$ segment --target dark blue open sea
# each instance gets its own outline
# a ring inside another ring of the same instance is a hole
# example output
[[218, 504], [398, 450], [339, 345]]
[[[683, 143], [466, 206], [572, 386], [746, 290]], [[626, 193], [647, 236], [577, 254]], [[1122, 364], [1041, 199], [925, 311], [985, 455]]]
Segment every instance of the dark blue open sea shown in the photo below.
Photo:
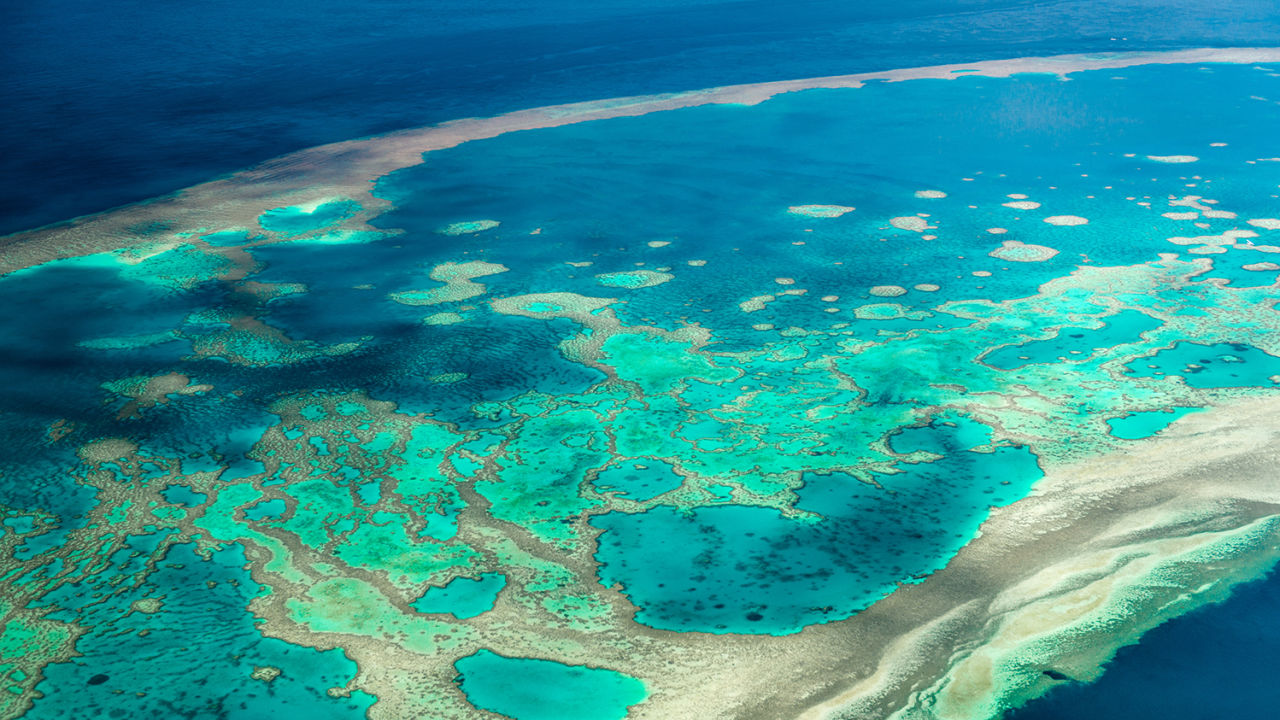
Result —
[[[1280, 53], [1189, 60], [1177, 50], [1280, 47], [1280, 4], [1273, 0], [521, 1], [44, 2], [6, 6], [0, 33], [0, 720], [64, 718], [566, 720], [795, 717], [824, 706], [833, 718], [1175, 720], [1275, 717], [1280, 659], [1280, 540], [1274, 492], [1242, 470], [1271, 447], [1270, 423], [1211, 420], [1272, 401], [1280, 380]], [[393, 141], [349, 145], [245, 176], [236, 172], [315, 146], [544, 106], [939, 65], [957, 65], [935, 77], [841, 87], [813, 83], [754, 102], [690, 102], [568, 123], [581, 106], [382, 166], [369, 160]], [[869, 706], [845, 693], [887, 676], [903, 683]], [[1012, 75], [985, 61], [1082, 55]], [[1168, 462], [1168, 491], [1142, 480]]]
[[1097, 683], [1064, 685], [1026, 707], [1008, 714], [1009, 720], [1065, 720], [1084, 717], [1108, 718], [1173, 718], [1193, 720], [1220, 718], [1269, 717], [1280, 698], [1280, 691], [1268, 677], [1280, 664], [1280, 639], [1275, 618], [1280, 607], [1280, 579], [1275, 574], [1238, 588], [1229, 600], [1174, 619], [1144, 635], [1140, 644], [1122, 648]]
[[0, 188], [0, 233], [13, 232], [160, 195], [302, 148], [458, 118], [575, 101], [1008, 57], [1102, 51], [1275, 45], [1280, 36], [1276, 5], [1268, 0], [1116, 0], [1110, 3], [1069, 0], [905, 0], [891, 4], [829, 0], [792, 2], [681, 0], [575, 2], [570, 0], [511, 2], [380, 0], [366, 3], [227, 0], [174, 7], [136, 0], [111, 4], [59, 0], [8, 6], [0, 30]]

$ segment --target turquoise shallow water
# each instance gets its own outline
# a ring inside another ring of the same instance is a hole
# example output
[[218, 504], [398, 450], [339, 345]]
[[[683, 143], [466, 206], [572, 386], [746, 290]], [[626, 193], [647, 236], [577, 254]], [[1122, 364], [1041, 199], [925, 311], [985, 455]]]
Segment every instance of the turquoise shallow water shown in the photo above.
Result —
[[1112, 434], [1117, 437], [1130, 440], [1137, 440], [1152, 436], [1179, 419], [1199, 409], [1193, 408], [1172, 408], [1168, 410], [1150, 411], [1134, 413], [1121, 418], [1107, 420]]
[[1087, 328], [1063, 327], [1054, 338], [1004, 347], [984, 356], [983, 361], [1005, 369], [1014, 369], [1030, 364], [1090, 358], [1096, 351], [1122, 344], [1139, 341], [1142, 333], [1158, 326], [1159, 322], [1137, 311], [1127, 310], [1109, 318], [1101, 328]]
[[1149, 362], [1137, 361], [1131, 366], [1135, 375], [1141, 377], [1156, 377], [1168, 375], [1181, 375], [1190, 386], [1197, 387], [1263, 386], [1273, 382], [1270, 378], [1280, 376], [1280, 358], [1253, 347], [1241, 344], [1222, 344], [1209, 346], [1188, 342], [1178, 344], [1155, 355]]
[[269, 211], [260, 217], [259, 222], [264, 230], [291, 235], [300, 235], [334, 225], [352, 215], [360, 209], [357, 203], [347, 200], [338, 200], [323, 203], [311, 208], [294, 206], [278, 208]]
[[1003, 448], [991, 453], [972, 453], [971, 447], [990, 442], [972, 422], [913, 431], [903, 444], [943, 456], [938, 462], [908, 466], [902, 474], [876, 477], [879, 488], [841, 474], [825, 476], [807, 475], [794, 508], [811, 514], [799, 522], [766, 508], [708, 507], [686, 514], [662, 506], [641, 514], [606, 515], [593, 522], [605, 530], [599, 553], [602, 583], [620, 582], [640, 609], [637, 620], [662, 629], [782, 634], [796, 631], [809, 623], [842, 619], [890, 593], [900, 582], [912, 582], [941, 567], [978, 527], [990, 506], [999, 506], [1021, 497], [1041, 474], [1033, 456], [1024, 449]]
[[586, 720], [620, 720], [627, 715], [628, 707], [644, 700], [646, 693], [641, 683], [621, 673], [603, 669], [569, 665], [538, 659], [507, 658], [486, 649], [457, 661], [460, 685], [471, 701], [478, 707], [519, 720], [554, 720], [571, 717]]
[[411, 604], [416, 611], [427, 613], [448, 613], [460, 619], [474, 617], [492, 609], [498, 594], [506, 584], [506, 578], [502, 574], [492, 573], [476, 578], [456, 578], [443, 587], [431, 588], [420, 598]]
[[613, 491], [634, 500], [641, 502], [652, 499], [661, 494], [678, 489], [683, 483], [683, 478], [676, 474], [670, 466], [664, 463], [655, 463], [651, 465], [640, 463], [626, 463], [606, 469], [600, 473], [593, 484], [602, 492]]
[[204, 494], [192, 491], [190, 487], [181, 485], [171, 485], [161, 493], [168, 502], [189, 507], [197, 506], [203, 504], [206, 499]]
[[[322, 652], [259, 636], [244, 605], [263, 589], [243, 573], [244, 553], [235, 548], [202, 560], [186, 544], [170, 548], [160, 568], [132, 592], [118, 592], [101, 598], [107, 588], [100, 584], [72, 587], [45, 600], [61, 608], [53, 615], [89, 623], [92, 629], [77, 645], [82, 657], [46, 668], [41, 690], [45, 695], [25, 717], [35, 718], [169, 716], [175, 712], [184, 718], [249, 720], [277, 713], [304, 713], [312, 717], [331, 719], [361, 717], [375, 699], [359, 691], [347, 699], [327, 696], [328, 687], [344, 687], [357, 668], [337, 649]], [[139, 571], [140, 560], [125, 550], [113, 558], [121, 574]], [[272, 679], [245, 681], [258, 666], [280, 671]], [[130, 547], [144, 553], [156, 538], [131, 538]], [[211, 585], [190, 583], [192, 570]], [[156, 611], [144, 604], [154, 598]]]
[[[1251, 98], [1280, 93], [1280, 74], [1264, 66], [1146, 66], [1077, 74], [929, 80], [788, 93], [756, 106], [709, 106], [504, 135], [438, 152], [370, 184], [392, 207], [361, 226], [358, 203], [336, 197], [267, 211], [254, 229], [145, 227], [139, 249], [55, 262], [0, 278], [9, 353], [0, 365], [0, 428], [14, 441], [0, 450], [6, 630], [26, 664], [1, 667], [35, 717], [70, 713], [84, 685], [96, 710], [143, 691], [140, 708], [231, 715], [281, 705], [331, 717], [359, 717], [376, 696], [465, 718], [472, 705], [526, 720], [618, 717], [669, 682], [705, 672], [739, 635], [786, 643], [807, 627], [847, 620], [901, 586], [923, 583], [976, 537], [985, 518], [1031, 493], [1047, 465], [1109, 452], [1206, 406], [1268, 394], [1280, 370], [1273, 288], [1241, 258], [1264, 259], [1275, 199], [1280, 164], [1269, 161], [1278, 106]], [[205, 683], [149, 673], [152, 662], [184, 667], [207, 654], [217, 658]], [[426, 680], [372, 671], [404, 652]], [[1212, 195], [1231, 216], [1179, 198]], [[683, 632], [710, 648], [675, 652]], [[1224, 231], [1254, 232], [1222, 253]]]

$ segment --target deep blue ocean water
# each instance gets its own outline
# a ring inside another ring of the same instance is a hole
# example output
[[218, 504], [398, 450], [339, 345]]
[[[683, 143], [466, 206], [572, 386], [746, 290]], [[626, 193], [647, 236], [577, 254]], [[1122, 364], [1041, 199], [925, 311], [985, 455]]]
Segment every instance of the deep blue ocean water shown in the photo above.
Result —
[[458, 118], [572, 101], [974, 60], [1081, 52], [1280, 44], [1280, 7], [1269, 0], [906, 0], [890, 3], [802, 0], [783, 4], [764, 0], [639, 0], [506, 2], [381, 0], [366, 3], [232, 0], [176, 6], [133, 0], [107, 4], [76, 0], [6, 5], [0, 43], [0, 233], [18, 231], [166, 193], [305, 147]]
[[1273, 573], [1266, 578], [1240, 586], [1225, 603], [1208, 606], [1169, 621], [1144, 635], [1140, 643], [1120, 649], [1100, 679], [1092, 684], [1066, 683], [1025, 707], [1007, 714], [1007, 720], [1134, 720], [1138, 719], [1207, 720], [1273, 717], [1280, 702], [1280, 687], [1273, 676], [1280, 665], [1280, 624], [1276, 621], [1280, 603], [1280, 575]]

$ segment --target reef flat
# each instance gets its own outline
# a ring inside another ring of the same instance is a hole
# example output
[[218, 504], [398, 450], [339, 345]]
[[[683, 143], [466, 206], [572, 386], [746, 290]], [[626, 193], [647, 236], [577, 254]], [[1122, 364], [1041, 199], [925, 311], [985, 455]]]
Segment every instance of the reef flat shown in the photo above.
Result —
[[318, 148], [153, 202], [6, 238], [0, 292], [8, 354], [0, 368], [0, 591], [2, 717], [65, 717], [75, 709], [147, 715], [168, 708], [290, 708], [329, 717], [544, 718], [993, 718], [1064, 682], [1093, 680], [1112, 653], [1165, 619], [1218, 600], [1276, 563], [1280, 518], [1273, 486], [1280, 359], [1280, 243], [1280, 162], [1270, 155], [1280, 96], [1280, 50], [1252, 49], [1016, 60], [760, 85], [547, 108]]
[[[1278, 430], [1269, 418], [1279, 407], [1275, 399], [1245, 402], [1179, 421], [1169, 430], [1130, 449], [1048, 471], [1032, 496], [992, 513], [980, 536], [960, 551], [948, 566], [918, 585], [909, 586], [843, 625], [842, 630], [862, 640], [857, 625], [880, 628], [913, 617], [869, 655], [874, 669], [799, 717], [866, 717], [939, 718], [992, 717], [1063, 682], [1093, 680], [1118, 646], [1136, 641], [1141, 634], [1172, 616], [1224, 599], [1235, 584], [1264, 574], [1280, 557], [1280, 524], [1273, 470], [1280, 448]], [[850, 665], [864, 665], [869, 660], [851, 651]], [[827, 638], [815, 639], [815, 647], [837, 644]], [[813, 628], [817, 635], [835, 628]]]

